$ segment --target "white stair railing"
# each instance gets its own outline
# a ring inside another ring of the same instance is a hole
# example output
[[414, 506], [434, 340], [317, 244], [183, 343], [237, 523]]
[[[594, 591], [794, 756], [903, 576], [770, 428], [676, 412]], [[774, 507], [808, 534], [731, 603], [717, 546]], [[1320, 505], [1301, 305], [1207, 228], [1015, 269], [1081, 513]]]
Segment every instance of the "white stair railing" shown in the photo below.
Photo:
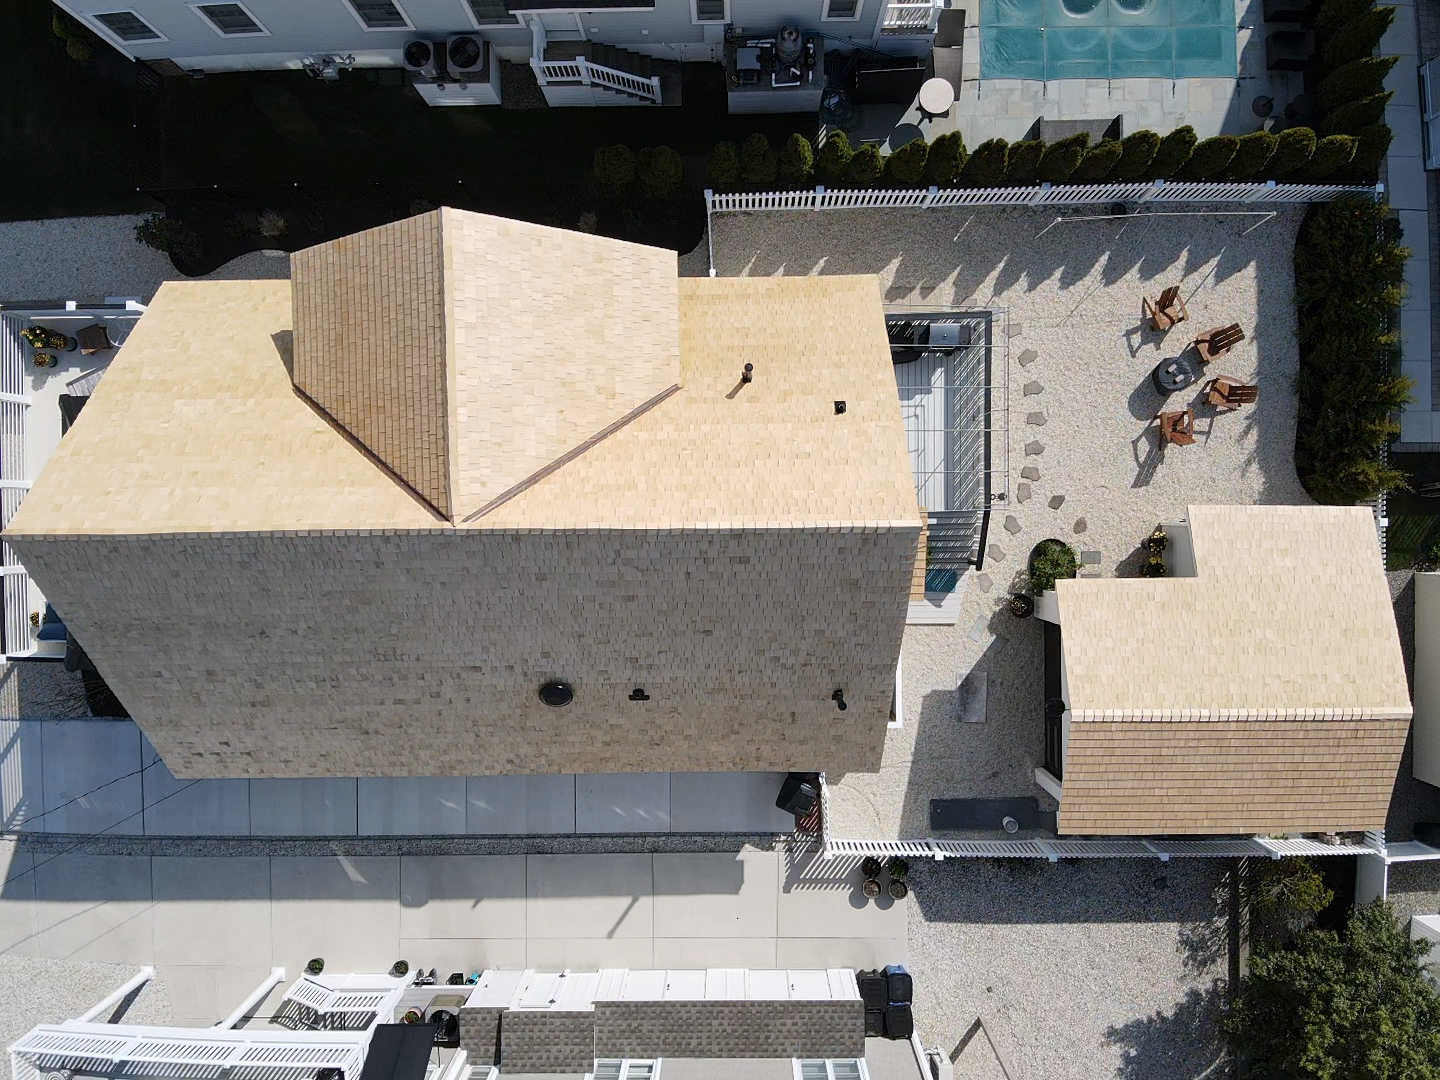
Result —
[[890, 0], [886, 7], [882, 20], [881, 33], [910, 33], [917, 34], [933, 32], [938, 21], [940, 5], [929, 0]]
[[594, 63], [583, 57], [564, 60], [545, 60], [532, 57], [532, 66], [541, 85], [552, 84], [574, 84], [599, 87], [617, 92], [629, 94], [659, 104], [661, 100], [660, 82], [657, 76], [645, 77]]

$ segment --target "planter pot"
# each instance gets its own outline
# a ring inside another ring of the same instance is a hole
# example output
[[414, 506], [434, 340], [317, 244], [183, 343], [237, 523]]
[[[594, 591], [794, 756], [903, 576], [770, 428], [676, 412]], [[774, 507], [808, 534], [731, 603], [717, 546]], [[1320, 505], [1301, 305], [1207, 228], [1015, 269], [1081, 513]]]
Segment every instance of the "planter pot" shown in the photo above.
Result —
[[909, 891], [907, 883], [902, 879], [897, 878], [890, 881], [888, 885], [888, 891], [890, 896], [896, 900], [901, 900], [905, 899]]
[[1141, 576], [1149, 578], [1156, 578], [1165, 577], [1168, 571], [1165, 562], [1158, 556], [1151, 556], [1141, 567]]
[[316, 957], [310, 960], [306, 966], [306, 972], [311, 975], [318, 975], [323, 972], [325, 965], [324, 959]]
[[1035, 602], [1033, 597], [1022, 594], [1016, 594], [1009, 597], [1009, 607], [1011, 612], [1015, 617], [1023, 619], [1031, 617], [1035, 609]]
[[390, 973], [391, 977], [398, 978], [405, 977], [409, 972], [409, 967], [408, 962], [401, 960], [397, 960], [392, 966]]
[[415, 1009], [409, 1009], [404, 1014], [401, 1021], [406, 1024], [417, 1024], [421, 1022], [422, 1017], [420, 1012]]
[[874, 878], [878, 878], [883, 867], [879, 859], [872, 856], [868, 856], [862, 859], [860, 866], [862, 874], [867, 879]]
[[862, 892], [868, 898], [874, 899], [880, 895], [881, 889], [880, 882], [875, 878], [866, 878], [862, 885]]
[[41, 369], [52, 368], [58, 365], [58, 357], [49, 352], [37, 352], [32, 358], [32, 362], [35, 367]]

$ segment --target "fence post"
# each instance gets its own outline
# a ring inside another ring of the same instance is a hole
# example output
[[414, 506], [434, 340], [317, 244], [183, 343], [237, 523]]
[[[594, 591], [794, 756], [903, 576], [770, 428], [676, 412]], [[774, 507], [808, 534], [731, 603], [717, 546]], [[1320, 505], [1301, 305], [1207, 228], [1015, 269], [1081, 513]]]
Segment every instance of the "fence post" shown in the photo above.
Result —
[[927, 191], [922, 204], [923, 209], [932, 206], [938, 193], [938, 186], [931, 185]]
[[585, 57], [576, 57], [576, 61], [580, 77], [581, 84], [587, 87], [591, 85], [591, 75], [588, 62]]
[[1246, 203], [1253, 202], [1259, 199], [1263, 196], [1267, 196], [1274, 192], [1277, 186], [1276, 181], [1270, 180], [1265, 182], [1264, 187], [1255, 187], [1240, 200]]
[[1377, 203], [1381, 201], [1385, 191], [1385, 186], [1383, 182], [1376, 182], [1374, 190], [1374, 198]]
[[1157, 179], [1152, 182], [1151, 187], [1140, 196], [1138, 202], [1143, 203], [1148, 201], [1160, 192], [1165, 184], [1165, 180], [1161, 179]]
[[813, 195], [813, 201], [812, 210], [817, 211], [821, 210], [821, 201], [826, 189], [823, 185], [816, 185]]
[[1041, 183], [1040, 187], [1035, 194], [1031, 196], [1026, 205], [1032, 206], [1037, 205], [1044, 197], [1047, 192], [1051, 190], [1052, 186], [1050, 182], [1046, 181]]

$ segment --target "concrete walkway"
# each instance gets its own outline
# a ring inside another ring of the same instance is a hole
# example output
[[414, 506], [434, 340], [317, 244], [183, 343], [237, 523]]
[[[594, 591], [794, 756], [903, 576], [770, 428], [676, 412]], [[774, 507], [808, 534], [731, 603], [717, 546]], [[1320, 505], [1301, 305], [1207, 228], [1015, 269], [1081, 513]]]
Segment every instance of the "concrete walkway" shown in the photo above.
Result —
[[445, 856], [269, 856], [161, 857], [70, 853], [23, 839], [0, 842], [0, 953], [53, 959], [158, 965], [179, 1022], [208, 1025], [227, 1013], [276, 965], [293, 978], [311, 957], [324, 957], [331, 971], [384, 971], [398, 958], [445, 974], [493, 967], [526, 968], [866, 967], [906, 961], [907, 902], [865, 902], [854, 867], [811, 866], [812, 855], [787, 849], [710, 853]]

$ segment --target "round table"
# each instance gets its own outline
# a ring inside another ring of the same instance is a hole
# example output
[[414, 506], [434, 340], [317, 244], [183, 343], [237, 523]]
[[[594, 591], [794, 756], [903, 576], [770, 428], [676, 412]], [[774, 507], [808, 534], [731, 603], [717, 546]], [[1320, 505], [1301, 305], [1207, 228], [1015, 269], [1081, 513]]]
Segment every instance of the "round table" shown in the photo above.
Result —
[[954, 89], [949, 81], [943, 78], [933, 78], [926, 81], [920, 89], [918, 96], [920, 111], [927, 116], [941, 116], [947, 114], [956, 99]]
[[1152, 382], [1156, 390], [1164, 396], [1189, 387], [1199, 380], [1202, 370], [1199, 360], [1188, 353], [1179, 356], [1164, 359], [1158, 363], [1152, 372]]

